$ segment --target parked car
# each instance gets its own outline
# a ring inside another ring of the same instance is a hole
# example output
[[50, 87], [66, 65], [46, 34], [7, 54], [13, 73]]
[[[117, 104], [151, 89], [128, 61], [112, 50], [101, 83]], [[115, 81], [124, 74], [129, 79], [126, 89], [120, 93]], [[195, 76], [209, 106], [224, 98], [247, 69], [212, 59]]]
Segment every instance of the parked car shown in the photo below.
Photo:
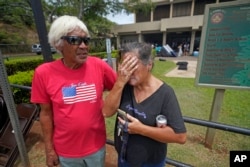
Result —
[[[33, 44], [32, 47], [31, 51], [33, 52], [31, 53], [37, 53], [35, 54], [40, 55], [42, 53], [42, 49], [40, 44]], [[51, 53], [54, 54], [57, 52], [55, 48], [53, 47], [51, 47]]]

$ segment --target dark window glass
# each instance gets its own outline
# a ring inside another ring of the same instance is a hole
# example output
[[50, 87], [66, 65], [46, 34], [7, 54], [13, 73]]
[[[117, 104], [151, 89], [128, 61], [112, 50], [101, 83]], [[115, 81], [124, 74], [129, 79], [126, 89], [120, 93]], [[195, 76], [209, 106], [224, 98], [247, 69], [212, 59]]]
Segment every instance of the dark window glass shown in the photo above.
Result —
[[177, 3], [173, 4], [173, 17], [189, 16], [191, 15], [191, 10], [192, 2], [186, 2], [182, 3]]
[[170, 14], [170, 5], [160, 5], [162, 6], [157, 6], [154, 11], [153, 16], [153, 20], [156, 21], [161, 20], [163, 18], [169, 18]]
[[203, 15], [205, 11], [205, 5], [208, 4], [216, 3], [216, 0], [195, 0], [194, 13], [194, 15]]
[[137, 24], [139, 22], [149, 22], [150, 20], [151, 13], [149, 12], [137, 11], [136, 16], [136, 20]]

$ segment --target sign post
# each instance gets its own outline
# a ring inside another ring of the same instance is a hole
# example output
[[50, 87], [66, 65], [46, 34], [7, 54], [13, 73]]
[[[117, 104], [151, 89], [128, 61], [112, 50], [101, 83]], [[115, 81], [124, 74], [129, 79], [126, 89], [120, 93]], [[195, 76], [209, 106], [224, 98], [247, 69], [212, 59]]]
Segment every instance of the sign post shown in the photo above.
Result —
[[106, 45], [107, 57], [107, 61], [109, 65], [113, 68], [113, 66], [111, 54], [111, 42], [110, 38], [106, 38]]
[[46, 27], [45, 20], [43, 13], [41, 0], [32, 0], [30, 1], [32, 9], [34, 16], [35, 21], [37, 30], [40, 43], [42, 47], [42, 54], [45, 62], [48, 62], [53, 61], [53, 57], [52, 57], [50, 44], [48, 42], [47, 31]]

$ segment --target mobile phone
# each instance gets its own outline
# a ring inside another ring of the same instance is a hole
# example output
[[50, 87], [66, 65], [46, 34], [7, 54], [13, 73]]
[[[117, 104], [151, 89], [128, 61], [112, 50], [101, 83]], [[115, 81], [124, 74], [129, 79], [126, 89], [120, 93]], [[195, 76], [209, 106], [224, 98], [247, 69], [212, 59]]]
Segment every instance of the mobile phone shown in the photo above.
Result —
[[128, 120], [126, 114], [126, 112], [120, 109], [117, 109], [118, 113], [119, 117], [120, 115], [126, 122]]

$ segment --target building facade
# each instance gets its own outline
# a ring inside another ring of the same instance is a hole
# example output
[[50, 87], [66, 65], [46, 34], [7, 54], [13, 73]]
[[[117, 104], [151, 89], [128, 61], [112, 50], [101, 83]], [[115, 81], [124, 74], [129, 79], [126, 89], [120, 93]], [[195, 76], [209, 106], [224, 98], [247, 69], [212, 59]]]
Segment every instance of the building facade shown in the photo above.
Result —
[[205, 9], [206, 4], [219, 3], [233, 1], [235, 0], [152, 0], [155, 4], [155, 9], [148, 13], [138, 12], [134, 14], [135, 19], [135, 23], [131, 24], [115, 25], [111, 31], [116, 36], [117, 40], [117, 45], [118, 47], [124, 43], [137, 41], [138, 42], [145, 42], [150, 43], [155, 46], [162, 46], [168, 44], [174, 51], [178, 50], [178, 46], [188, 43], [189, 47], [189, 52], [191, 55], [194, 51], [198, 51], [200, 42], [202, 28], [203, 24], [203, 20]]

